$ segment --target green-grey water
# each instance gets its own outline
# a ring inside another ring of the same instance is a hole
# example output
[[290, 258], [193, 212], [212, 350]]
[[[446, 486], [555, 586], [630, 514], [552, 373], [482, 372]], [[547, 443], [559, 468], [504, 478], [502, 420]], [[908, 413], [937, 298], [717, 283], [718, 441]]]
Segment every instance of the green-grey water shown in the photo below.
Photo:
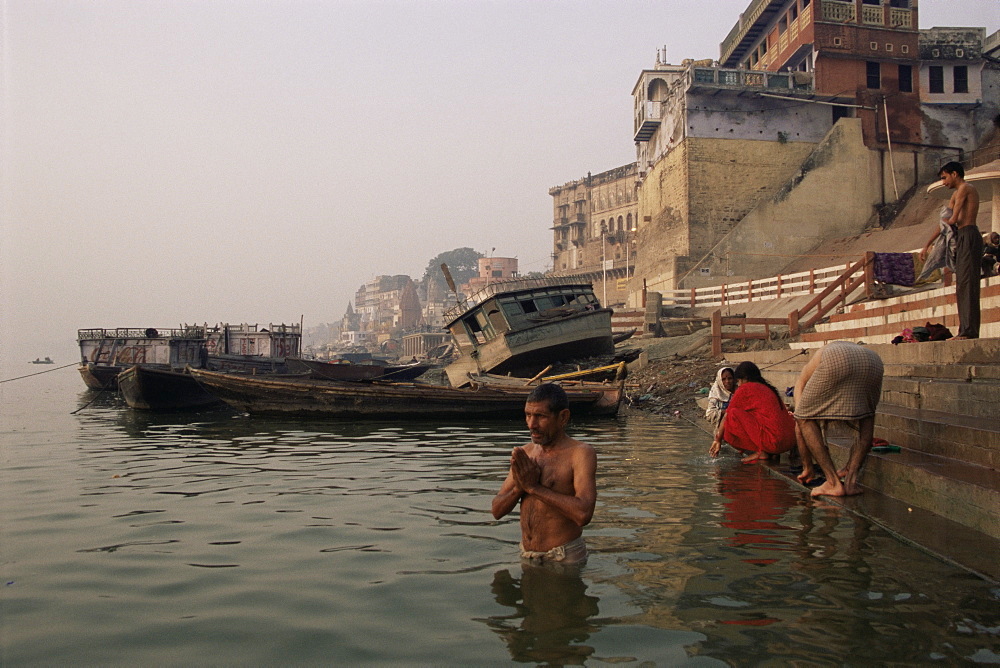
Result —
[[145, 414], [130, 410], [114, 394], [94, 398], [71, 368], [0, 385], [3, 440], [0, 461], [0, 661], [2, 665], [587, 665], [946, 665], [1000, 662], [1000, 589], [900, 541], [838, 507], [816, 501], [758, 467], [708, 458], [706, 434], [690, 424], [634, 413], [612, 420], [575, 423], [571, 432], [598, 448], [598, 507], [586, 533], [592, 557], [579, 573], [522, 567], [517, 558], [517, 516], [493, 521], [489, 502], [505, 476], [510, 448], [527, 440], [521, 422], [347, 423], [249, 417], [225, 410], [186, 414]]

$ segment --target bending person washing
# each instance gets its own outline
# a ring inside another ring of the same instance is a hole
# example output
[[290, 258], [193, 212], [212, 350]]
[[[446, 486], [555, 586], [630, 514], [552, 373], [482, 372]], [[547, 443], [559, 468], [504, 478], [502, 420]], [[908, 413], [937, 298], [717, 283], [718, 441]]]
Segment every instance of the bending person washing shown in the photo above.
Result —
[[[818, 351], [803, 369], [796, 383], [794, 393], [796, 403], [795, 416], [804, 445], [812, 457], [803, 455], [803, 471], [797, 478], [805, 484], [815, 476], [813, 458], [827, 478], [825, 482], [811, 491], [811, 495], [847, 496], [863, 492], [858, 480], [861, 467], [872, 445], [876, 409], [880, 398], [884, 369], [882, 360], [874, 351], [854, 343], [837, 341], [830, 343]], [[850, 451], [846, 467], [838, 472], [830, 455], [823, 431], [824, 423], [831, 420], [848, 421], [858, 433]]]

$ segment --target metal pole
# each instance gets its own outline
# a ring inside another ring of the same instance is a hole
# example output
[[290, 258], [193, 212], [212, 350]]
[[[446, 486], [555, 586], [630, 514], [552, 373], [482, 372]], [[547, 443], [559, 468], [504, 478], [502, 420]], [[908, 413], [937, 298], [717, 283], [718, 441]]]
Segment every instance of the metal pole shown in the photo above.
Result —
[[602, 241], [602, 277], [603, 295], [602, 306], [607, 308], [607, 298], [606, 294], [607, 290], [606, 259], [606, 253], [605, 246], [606, 236], [605, 227], [602, 223], [601, 231]]

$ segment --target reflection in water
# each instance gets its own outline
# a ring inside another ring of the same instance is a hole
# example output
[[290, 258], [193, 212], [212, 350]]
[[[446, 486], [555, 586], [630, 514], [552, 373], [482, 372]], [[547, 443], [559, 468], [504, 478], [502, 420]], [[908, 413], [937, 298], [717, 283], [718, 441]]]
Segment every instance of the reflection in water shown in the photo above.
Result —
[[[727, 537], [727, 542], [734, 547], [757, 548], [764, 552], [791, 548], [789, 534], [793, 528], [780, 522], [789, 509], [797, 505], [801, 495], [794, 494], [787, 483], [774, 477], [762, 466], [740, 466], [720, 470], [718, 490], [723, 499], [724, 515], [720, 526], [734, 530], [733, 534]], [[776, 558], [748, 557], [742, 560], [747, 564], [762, 565], [774, 563]]]
[[0, 459], [0, 507], [4, 507], [0, 653], [11, 665], [206, 663], [226, 664], [451, 665], [655, 663], [659, 665], [750, 664], [961, 664], [996, 661], [1000, 624], [1000, 589], [915, 550], [840, 507], [829, 507], [753, 466], [707, 458], [704, 433], [682, 423], [633, 414], [623, 419], [573, 423], [571, 432], [598, 450], [598, 508], [585, 534], [592, 555], [579, 574], [517, 565], [518, 516], [493, 521], [489, 503], [508, 471], [510, 448], [527, 440], [523, 423], [368, 423], [252, 418], [225, 409], [178, 415], [131, 411], [111, 392], [71, 417], [70, 412], [93, 398], [74, 376], [48, 387], [7, 388], [4, 400], [4, 457]]
[[497, 571], [493, 576], [492, 591], [498, 604], [513, 609], [512, 615], [492, 616], [484, 621], [506, 642], [512, 660], [519, 662], [532, 662], [553, 665], [582, 665], [595, 649], [585, 643], [600, 627], [593, 619], [599, 612], [598, 597], [587, 595], [587, 586], [581, 578], [579, 567], [567, 567], [531, 566], [524, 563], [520, 580], [514, 578], [507, 569]]

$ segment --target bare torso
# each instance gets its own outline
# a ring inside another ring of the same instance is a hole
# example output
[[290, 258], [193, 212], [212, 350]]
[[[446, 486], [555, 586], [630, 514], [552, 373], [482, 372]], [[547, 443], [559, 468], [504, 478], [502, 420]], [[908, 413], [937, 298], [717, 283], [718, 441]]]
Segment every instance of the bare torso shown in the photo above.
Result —
[[952, 222], [959, 228], [965, 227], [970, 225], [975, 226], [977, 221], [979, 205], [979, 196], [977, 190], [966, 182], [962, 182], [952, 195], [948, 206], [953, 210]]
[[[567, 438], [556, 447], [546, 448], [534, 443], [524, 446], [525, 452], [541, 469], [539, 482], [541, 486], [566, 497], [593, 496], [593, 462], [595, 455], [592, 447], [582, 442]], [[521, 500], [520, 523], [522, 534], [522, 543], [525, 549], [535, 551], [545, 551], [571, 541], [582, 535], [582, 525], [540, 496], [528, 494]], [[584, 478], [583, 486], [591, 489], [576, 489], [578, 476]]]

